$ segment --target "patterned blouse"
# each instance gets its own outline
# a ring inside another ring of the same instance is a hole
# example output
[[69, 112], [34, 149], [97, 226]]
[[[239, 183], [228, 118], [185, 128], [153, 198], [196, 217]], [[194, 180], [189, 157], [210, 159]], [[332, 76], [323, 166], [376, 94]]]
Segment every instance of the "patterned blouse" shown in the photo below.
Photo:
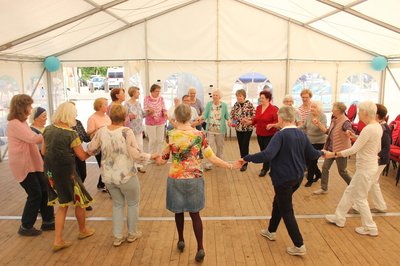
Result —
[[236, 102], [233, 107], [230, 113], [230, 116], [232, 120], [232, 122], [236, 124], [235, 129], [240, 132], [247, 131], [252, 131], [254, 127], [252, 126], [254, 125], [246, 125], [240, 122], [243, 118], [247, 118], [252, 119], [255, 115], [255, 110], [253, 105], [250, 101], [246, 100], [242, 103]]
[[137, 117], [134, 119], [130, 120], [130, 127], [133, 131], [135, 135], [140, 134], [143, 132], [143, 124], [144, 112], [139, 102], [137, 102], [134, 104], [133, 105], [130, 101], [126, 101], [125, 104], [125, 106], [128, 112], [128, 114], [133, 114]]
[[203, 132], [195, 130], [186, 131], [175, 129], [169, 132], [169, 142], [165, 147], [161, 157], [165, 160], [168, 160], [171, 154], [172, 158], [172, 163], [169, 172], [169, 177], [176, 179], [188, 179], [199, 178], [203, 176], [203, 170], [201, 165], [202, 153], [205, 158], [210, 158], [214, 154], [211, 148], [208, 144]]
[[114, 130], [109, 130], [108, 127], [101, 127], [88, 145], [88, 153], [92, 155], [97, 153], [97, 149], [101, 149], [102, 154], [101, 167], [101, 173], [103, 182], [107, 184], [113, 183], [114, 184], [122, 184], [128, 182], [130, 178], [137, 174], [137, 170], [135, 165], [135, 161], [144, 165], [149, 160], [151, 155], [143, 152], [138, 148], [133, 132], [130, 128], [125, 127], [121, 127]]
[[167, 112], [163, 98], [160, 96], [156, 98], [154, 98], [150, 95], [149, 95], [145, 97], [144, 102], [144, 107], [145, 111], [152, 109], [154, 110], [154, 113], [150, 115], [150, 114], [146, 115], [145, 118], [145, 124], [151, 126], [161, 125], [165, 124], [166, 120], [164, 116]]

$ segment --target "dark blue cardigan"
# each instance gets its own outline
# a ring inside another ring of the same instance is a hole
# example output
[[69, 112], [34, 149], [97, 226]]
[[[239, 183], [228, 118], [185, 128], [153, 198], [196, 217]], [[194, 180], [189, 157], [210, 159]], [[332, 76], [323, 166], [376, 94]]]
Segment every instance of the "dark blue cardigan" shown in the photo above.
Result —
[[258, 163], [262, 163], [269, 160], [271, 167], [270, 175], [274, 186], [278, 186], [288, 181], [295, 179], [301, 180], [303, 178], [306, 165], [306, 160], [314, 160], [320, 157], [324, 152], [314, 149], [305, 133], [296, 128], [288, 127], [278, 132], [274, 135], [266, 149], [258, 153], [245, 156], [243, 159], [248, 162]]

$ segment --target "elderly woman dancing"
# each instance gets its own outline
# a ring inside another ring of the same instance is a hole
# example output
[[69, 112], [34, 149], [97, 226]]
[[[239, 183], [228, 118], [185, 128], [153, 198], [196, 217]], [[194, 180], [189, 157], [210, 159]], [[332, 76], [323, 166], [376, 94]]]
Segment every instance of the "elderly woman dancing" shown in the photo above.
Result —
[[346, 220], [345, 216], [353, 204], [360, 213], [362, 225], [354, 229], [357, 233], [362, 235], [377, 236], [378, 232], [377, 226], [372, 217], [368, 202], [368, 193], [371, 187], [376, 181], [376, 174], [378, 170], [378, 154], [381, 148], [381, 138], [383, 133], [382, 126], [375, 120], [377, 109], [376, 104], [367, 100], [359, 105], [359, 119], [367, 125], [361, 133], [352, 147], [340, 152], [326, 152], [326, 158], [341, 157], [346, 157], [356, 153], [356, 171], [349, 185], [345, 190], [334, 215], [325, 215], [327, 221], [334, 224], [339, 227], [344, 227]]
[[165, 164], [171, 155], [172, 161], [167, 182], [167, 209], [175, 213], [175, 220], [179, 238], [177, 245], [178, 249], [183, 252], [185, 245], [183, 234], [184, 224], [184, 212], [189, 212], [192, 220], [193, 228], [197, 242], [197, 252], [194, 260], [199, 262], [203, 260], [205, 255], [203, 247], [203, 227], [200, 215], [200, 212], [204, 207], [205, 198], [204, 193], [204, 181], [201, 163], [200, 152], [206, 158], [218, 166], [225, 168], [240, 168], [239, 164], [232, 165], [215, 156], [212, 150], [205, 139], [204, 133], [195, 129], [190, 125], [190, 121], [192, 113], [189, 105], [181, 104], [175, 110], [175, 116], [177, 123], [177, 127], [170, 132], [169, 142], [163, 151], [162, 158], [156, 163], [161, 164]]

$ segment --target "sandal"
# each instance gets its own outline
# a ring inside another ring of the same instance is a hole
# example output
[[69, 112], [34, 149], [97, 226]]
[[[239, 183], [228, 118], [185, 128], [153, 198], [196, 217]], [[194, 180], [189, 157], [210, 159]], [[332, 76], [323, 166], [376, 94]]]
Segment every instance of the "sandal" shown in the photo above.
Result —
[[58, 245], [53, 245], [52, 248], [53, 252], [56, 252], [69, 247], [72, 245], [72, 242], [68, 241], [66, 241], [62, 244]]
[[87, 232], [86, 233], [82, 233], [80, 232], [78, 236], [78, 239], [81, 240], [89, 237], [93, 235], [95, 231], [95, 229], [87, 229]]

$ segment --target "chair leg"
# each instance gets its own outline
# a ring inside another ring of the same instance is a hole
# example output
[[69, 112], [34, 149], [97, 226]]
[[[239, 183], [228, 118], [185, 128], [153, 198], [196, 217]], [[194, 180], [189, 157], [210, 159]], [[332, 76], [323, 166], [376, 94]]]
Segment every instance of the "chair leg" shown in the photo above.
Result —
[[386, 176], [388, 176], [389, 169], [390, 165], [390, 161], [385, 167], [383, 171], [383, 174]]
[[396, 187], [398, 185], [400, 177], [400, 168], [399, 166], [396, 176]]

